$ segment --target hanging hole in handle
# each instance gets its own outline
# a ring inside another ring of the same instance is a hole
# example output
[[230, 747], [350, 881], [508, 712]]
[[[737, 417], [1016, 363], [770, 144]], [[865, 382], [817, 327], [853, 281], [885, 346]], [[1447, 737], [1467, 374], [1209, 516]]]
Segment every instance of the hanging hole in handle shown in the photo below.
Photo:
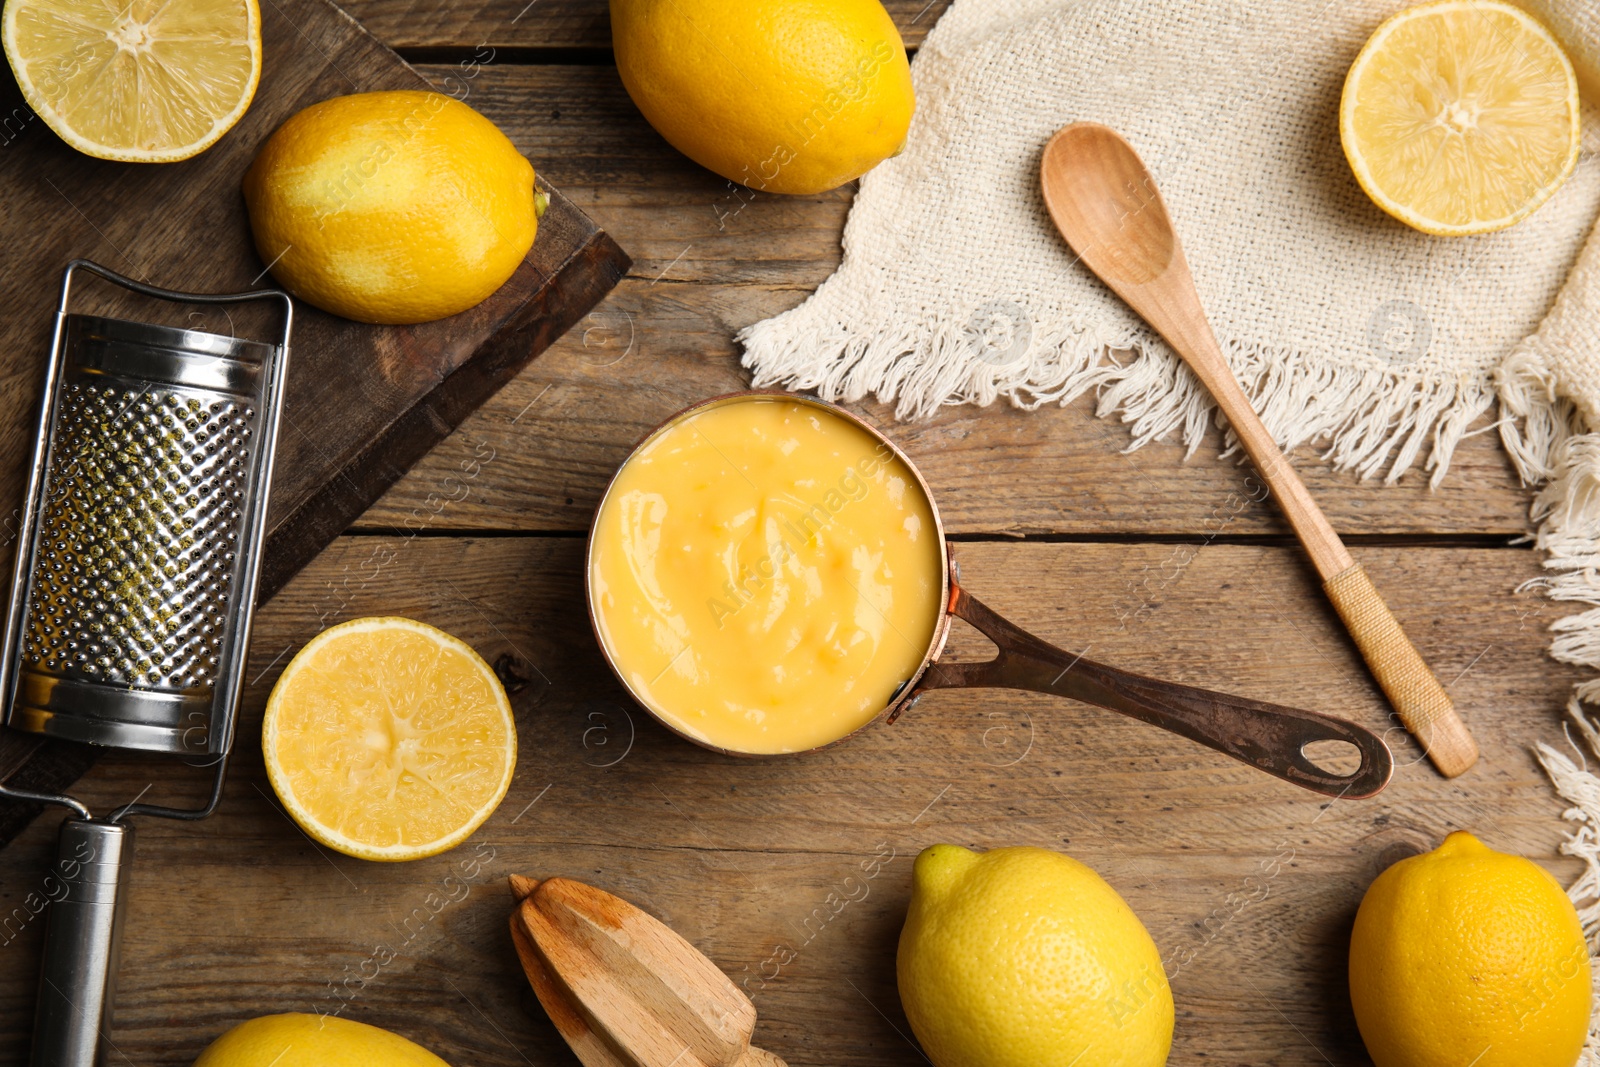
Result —
[[1351, 742], [1339, 739], [1323, 739], [1309, 742], [1301, 747], [1301, 755], [1319, 769], [1328, 774], [1340, 777], [1353, 776], [1362, 766], [1362, 754], [1360, 748]]

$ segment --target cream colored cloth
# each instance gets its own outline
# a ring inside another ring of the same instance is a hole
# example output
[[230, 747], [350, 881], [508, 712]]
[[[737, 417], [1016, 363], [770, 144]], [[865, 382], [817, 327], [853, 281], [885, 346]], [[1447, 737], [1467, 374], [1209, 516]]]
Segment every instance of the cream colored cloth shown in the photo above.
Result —
[[[1503, 438], [1525, 476], [1532, 481], [1544, 481], [1555, 473], [1555, 457], [1573, 431], [1600, 430], [1600, 228], [1598, 224], [1553, 306], [1537, 332], [1520, 344], [1500, 370], [1501, 387], [1508, 414], [1514, 418]], [[1548, 24], [1562, 39], [1584, 85], [1587, 102], [1600, 100], [1600, 0], [1515, 0]], [[1557, 411], [1558, 401], [1569, 403], [1578, 419], [1573, 427], [1557, 427], [1551, 420], [1565, 416]]]
[[869, 394], [896, 402], [901, 417], [924, 417], [942, 404], [1005, 399], [1028, 408], [1098, 390], [1101, 412], [1129, 421], [1135, 445], [1176, 434], [1195, 447], [1211, 414], [1210, 400], [1157, 339], [1072, 258], [1045, 215], [1036, 186], [1041, 147], [1055, 129], [1074, 120], [1095, 119], [1123, 131], [1152, 167], [1180, 232], [1220, 341], [1267, 425], [1285, 447], [1321, 442], [1336, 465], [1394, 477], [1423, 460], [1441, 477], [1456, 441], [1494, 402], [1493, 372], [1512, 346], [1540, 323], [1600, 207], [1600, 164], [1590, 153], [1562, 191], [1529, 220], [1502, 234], [1444, 241], [1411, 231], [1376, 209], [1355, 183], [1340, 147], [1336, 116], [1344, 75], [1367, 36], [1405, 0], [955, 0], [912, 65], [919, 107], [907, 147], [865, 177], [845, 231], [843, 265], [804, 305], [740, 333], [753, 380], [855, 401]]

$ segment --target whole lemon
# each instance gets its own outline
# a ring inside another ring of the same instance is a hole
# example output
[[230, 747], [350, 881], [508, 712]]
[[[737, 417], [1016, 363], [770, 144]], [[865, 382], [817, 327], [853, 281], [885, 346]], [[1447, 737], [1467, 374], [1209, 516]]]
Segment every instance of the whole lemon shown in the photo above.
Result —
[[244, 177], [243, 188], [258, 252], [277, 280], [293, 294], [329, 312], [367, 323], [410, 324], [451, 316], [480, 303], [509, 279], [533, 245], [538, 217], [533, 167], [493, 123], [468, 106], [443, 94], [420, 91], [383, 91], [336, 97], [307, 107], [290, 118], [268, 139]]
[[209, 1045], [195, 1062], [194, 1067], [401, 1067], [450, 1067], [446, 1062], [420, 1046], [394, 1033], [369, 1025], [332, 1016], [300, 1013], [288, 1013], [258, 1017], [234, 1026]]
[[1349, 974], [1352, 1003], [1366, 1048], [1378, 1067], [1573, 1067], [1585, 1042], [1592, 1005], [1588, 948], [1574, 906], [1554, 878], [1532, 861], [1491, 850], [1467, 832], [1455, 832], [1433, 851], [1390, 865], [1370, 886], [1357, 913], [1351, 942]]
[[954, 845], [934, 845], [920, 854], [914, 864], [912, 904], [897, 949], [898, 986], [906, 1014], [929, 1059], [938, 1067], [1156, 1067], [1166, 1062], [1174, 1028], [1174, 1004], [1158, 951], [1144, 926], [1115, 890], [1087, 866], [1061, 854], [1033, 847], [1003, 848], [980, 854]]
[[915, 106], [909, 66], [898, 30], [878, 0], [610, 0], [614, 54], [625, 87], [647, 120], [678, 150], [714, 172], [755, 189], [787, 194], [809, 194], [835, 188], [865, 173], [903, 145]]

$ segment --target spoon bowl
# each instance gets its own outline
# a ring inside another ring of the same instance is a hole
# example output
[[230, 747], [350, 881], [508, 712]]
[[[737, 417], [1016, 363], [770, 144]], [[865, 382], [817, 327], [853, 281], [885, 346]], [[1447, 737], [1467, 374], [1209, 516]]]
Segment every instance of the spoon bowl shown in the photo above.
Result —
[[[1043, 157], [1044, 193], [1047, 207], [1061, 232], [1076, 234], [1074, 248], [1093, 272], [1114, 286], [1144, 286], [1160, 277], [1182, 251], [1156, 184], [1140, 158], [1114, 130], [1098, 124], [1082, 123], [1063, 128], [1048, 144]], [[1087, 158], [1097, 159], [1100, 169], [1075, 166], [1074, 162]]]

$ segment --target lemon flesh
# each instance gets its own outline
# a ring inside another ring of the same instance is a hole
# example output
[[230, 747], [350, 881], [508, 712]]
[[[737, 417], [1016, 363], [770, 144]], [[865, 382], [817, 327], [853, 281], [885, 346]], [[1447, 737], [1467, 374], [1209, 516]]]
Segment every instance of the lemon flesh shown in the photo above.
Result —
[[336, 97], [307, 107], [286, 121], [267, 141], [244, 177], [243, 190], [258, 253], [275, 278], [296, 296], [334, 314], [367, 323], [414, 324], [458, 314], [485, 300], [515, 273], [535, 241], [540, 207], [533, 166], [492, 122], [467, 105], [442, 94], [423, 91], [384, 91]]
[[1600, 50], [1581, 42], [1594, 40], [1588, 5], [1580, 0], [1513, 0], [1516, 5], [1527, 11], [1553, 32], [1559, 40], [1568, 45], [1568, 58], [1572, 61], [1584, 99], [1600, 99]]
[[[650, 124], [677, 149], [706, 168], [753, 189], [784, 194], [810, 194], [833, 189], [865, 173], [903, 146], [915, 105], [909, 66], [898, 30], [879, 0], [610, 0], [612, 35], [617, 65], [625, 88]], [[723, 217], [737, 210], [742, 201], [735, 197], [717, 211]]]
[[1575, 907], [1555, 879], [1532, 861], [1489, 849], [1469, 833], [1455, 832], [1434, 851], [1400, 861], [1383, 872], [1369, 888], [1359, 908], [1352, 933], [1349, 962], [1350, 994], [1360, 1032], [1377, 1067], [1574, 1067], [1585, 1042], [1591, 1008], [1590, 959]]
[[97, 158], [137, 162], [168, 162], [190, 158], [212, 145], [243, 116], [255, 93], [261, 70], [260, 16], [256, 0], [138, 0], [110, 3], [99, 0], [7, 0], [1, 29], [6, 55], [28, 105], [73, 148]]
[[333, 1016], [295, 1013], [257, 1017], [237, 1025], [218, 1038], [196, 1059], [194, 1067], [399, 1067], [450, 1067], [442, 1059], [403, 1037], [379, 1028]]
[[313, 839], [348, 855], [377, 860], [408, 860], [432, 855], [459, 844], [489, 817], [508, 790], [516, 759], [516, 734], [509, 701], [494, 671], [465, 643], [424, 623], [392, 617], [359, 619], [330, 628], [309, 642], [288, 665], [269, 697], [263, 728], [263, 752], [269, 779], [289, 814]]
[[1579, 93], [1572, 65], [1551, 33], [1530, 15], [1500, 0], [1439, 0], [1405, 10], [1384, 23], [1367, 43], [1346, 78], [1339, 123], [1344, 151], [1361, 186], [1384, 211], [1420, 231], [1445, 236], [1480, 234], [1506, 228], [1531, 214], [1557, 191], [1574, 169], [1579, 153]]
[[917, 1038], [935, 1067], [1159, 1067], [1166, 1062], [1174, 1032], [1174, 1004], [1158, 951], [1142, 923], [1116, 891], [1087, 866], [1057, 853], [1033, 847], [1003, 848], [980, 854], [952, 845], [934, 845], [919, 855], [914, 866], [912, 901], [898, 947], [897, 970], [901, 1001]]

